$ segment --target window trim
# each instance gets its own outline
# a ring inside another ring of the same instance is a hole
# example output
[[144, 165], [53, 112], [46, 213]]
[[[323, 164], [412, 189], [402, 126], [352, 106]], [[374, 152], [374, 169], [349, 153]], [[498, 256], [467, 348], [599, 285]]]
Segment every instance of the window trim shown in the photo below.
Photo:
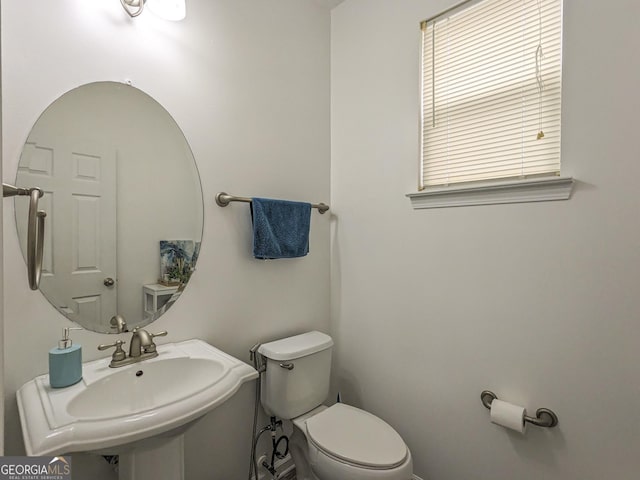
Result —
[[456, 184], [446, 187], [434, 187], [414, 193], [409, 193], [405, 195], [410, 199], [413, 209], [425, 209], [449, 207], [537, 202], [567, 200], [571, 198], [574, 182], [573, 177], [547, 177], [542, 178], [492, 182], [475, 182], [467, 184]]

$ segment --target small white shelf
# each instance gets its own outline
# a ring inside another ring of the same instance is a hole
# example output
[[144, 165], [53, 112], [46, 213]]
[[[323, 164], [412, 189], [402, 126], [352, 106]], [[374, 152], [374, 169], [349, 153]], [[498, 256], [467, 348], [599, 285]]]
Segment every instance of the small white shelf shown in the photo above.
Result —
[[167, 286], [159, 284], [149, 284], [147, 285], [143, 285], [143, 300], [144, 312], [146, 316], [150, 316], [154, 314], [164, 306], [174, 295], [178, 290], [179, 286]]

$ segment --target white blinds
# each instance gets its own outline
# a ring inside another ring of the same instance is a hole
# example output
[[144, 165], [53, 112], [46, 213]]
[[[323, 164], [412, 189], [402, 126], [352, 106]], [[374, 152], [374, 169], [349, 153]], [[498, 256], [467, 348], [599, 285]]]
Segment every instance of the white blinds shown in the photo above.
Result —
[[471, 181], [560, 173], [561, 50], [562, 0], [484, 0], [474, 3], [469, 2], [458, 9], [422, 23], [422, 170], [421, 187]]

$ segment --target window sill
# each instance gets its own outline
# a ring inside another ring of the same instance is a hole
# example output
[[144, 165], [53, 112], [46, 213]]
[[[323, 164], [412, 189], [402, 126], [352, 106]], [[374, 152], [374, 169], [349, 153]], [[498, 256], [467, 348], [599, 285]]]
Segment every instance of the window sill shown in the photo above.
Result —
[[488, 183], [463, 186], [457, 185], [446, 187], [431, 188], [417, 193], [410, 193], [406, 195], [410, 199], [414, 209], [422, 209], [465, 206], [552, 201], [569, 199], [571, 195], [574, 181], [572, 177], [552, 177], [554, 178], [534, 179]]

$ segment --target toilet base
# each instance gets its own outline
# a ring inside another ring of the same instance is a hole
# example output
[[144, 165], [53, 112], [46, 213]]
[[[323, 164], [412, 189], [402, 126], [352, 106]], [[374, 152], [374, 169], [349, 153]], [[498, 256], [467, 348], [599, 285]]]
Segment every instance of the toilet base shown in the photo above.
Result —
[[289, 449], [296, 471], [296, 480], [319, 480], [317, 476], [313, 473], [308, 461], [307, 450], [308, 448], [306, 436], [294, 423], [293, 433], [290, 439]]

